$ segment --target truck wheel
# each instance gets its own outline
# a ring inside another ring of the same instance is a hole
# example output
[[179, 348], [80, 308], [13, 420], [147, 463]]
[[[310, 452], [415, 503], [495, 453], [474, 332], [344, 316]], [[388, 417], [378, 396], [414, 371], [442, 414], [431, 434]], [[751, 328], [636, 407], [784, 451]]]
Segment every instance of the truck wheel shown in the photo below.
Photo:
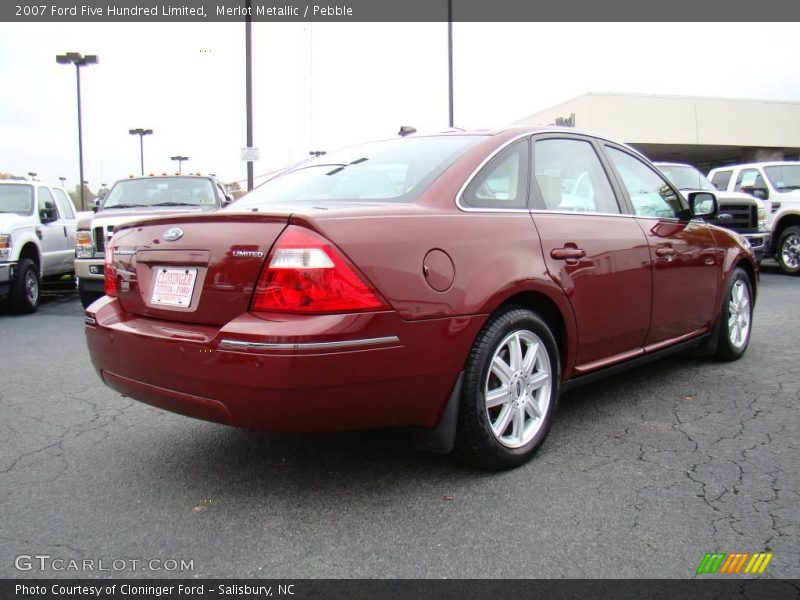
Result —
[[19, 261], [17, 275], [11, 287], [9, 298], [12, 311], [18, 313], [32, 313], [36, 311], [38, 307], [40, 299], [40, 284], [38, 270], [34, 262], [28, 258], [23, 258]]
[[94, 302], [98, 299], [102, 297], [104, 294], [97, 292], [86, 290], [82, 282], [79, 279], [78, 286], [78, 293], [80, 301], [83, 307], [87, 308]]
[[716, 355], [720, 360], [731, 361], [739, 359], [745, 352], [749, 343], [752, 327], [752, 319], [753, 307], [752, 290], [749, 278], [742, 268], [736, 268], [733, 272], [728, 285], [720, 316], [720, 332]]
[[782, 270], [788, 274], [797, 274], [800, 270], [800, 227], [796, 226], [792, 226], [785, 229], [781, 235], [776, 250], [776, 258]]
[[483, 469], [497, 471], [516, 467], [528, 461], [545, 439], [551, 425], [559, 390], [560, 366], [556, 342], [547, 324], [538, 315], [526, 309], [517, 307], [505, 311], [490, 319], [475, 341], [465, 368], [456, 439], [456, 451], [466, 462]]

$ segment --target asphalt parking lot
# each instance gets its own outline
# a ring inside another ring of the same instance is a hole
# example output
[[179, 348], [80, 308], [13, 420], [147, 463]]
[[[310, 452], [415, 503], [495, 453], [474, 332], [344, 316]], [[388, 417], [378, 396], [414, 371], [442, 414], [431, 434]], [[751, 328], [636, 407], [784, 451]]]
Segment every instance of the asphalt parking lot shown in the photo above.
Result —
[[[166, 413], [122, 397], [102, 385], [90, 365], [83, 337], [82, 309], [74, 293], [50, 295], [36, 315], [16, 316], [0, 311], [0, 502], [0, 577], [120, 576], [181, 577], [405, 577], [410, 578], [691, 577], [706, 552], [774, 552], [765, 577], [800, 577], [800, 457], [798, 405], [800, 401], [799, 324], [800, 280], [766, 267], [749, 351], [742, 361], [724, 364], [685, 355], [663, 360], [565, 395], [548, 441], [529, 465], [503, 474], [476, 473], [450, 458], [415, 451], [405, 431], [310, 435], [275, 435], [230, 428]], [[115, 573], [15, 569], [15, 557], [35, 554], [70, 560], [193, 560], [193, 570], [181, 572], [127, 567]]]

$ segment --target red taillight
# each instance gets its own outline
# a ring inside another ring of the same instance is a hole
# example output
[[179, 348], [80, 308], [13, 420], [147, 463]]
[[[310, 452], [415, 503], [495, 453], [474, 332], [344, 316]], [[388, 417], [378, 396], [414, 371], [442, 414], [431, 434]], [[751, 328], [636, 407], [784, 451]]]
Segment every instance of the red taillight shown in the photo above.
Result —
[[104, 287], [105, 294], [112, 297], [116, 297], [116, 272], [114, 266], [113, 250], [114, 246], [113, 239], [108, 242], [105, 250], [104, 267]]
[[326, 239], [305, 228], [290, 225], [277, 240], [258, 281], [252, 303], [252, 310], [298, 313], [328, 313], [372, 310], [388, 308], [376, 292], [356, 271], [346, 258]]

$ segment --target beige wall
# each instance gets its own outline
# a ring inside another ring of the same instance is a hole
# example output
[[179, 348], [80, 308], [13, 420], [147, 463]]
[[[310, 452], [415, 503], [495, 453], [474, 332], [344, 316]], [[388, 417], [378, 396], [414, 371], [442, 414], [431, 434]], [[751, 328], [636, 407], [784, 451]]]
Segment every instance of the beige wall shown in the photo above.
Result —
[[629, 143], [695, 144], [764, 147], [800, 147], [800, 103], [759, 101], [754, 100], [613, 94], [587, 94], [516, 121], [513, 125], [520, 126], [547, 125], [553, 123], [557, 117], [568, 117], [575, 112], [575, 128]]

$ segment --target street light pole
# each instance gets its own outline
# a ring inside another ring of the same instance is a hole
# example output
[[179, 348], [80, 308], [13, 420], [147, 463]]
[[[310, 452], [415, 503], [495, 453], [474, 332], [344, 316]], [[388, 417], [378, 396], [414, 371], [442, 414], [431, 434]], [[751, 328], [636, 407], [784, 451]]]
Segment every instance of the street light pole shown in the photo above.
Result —
[[128, 134], [135, 135], [139, 135], [140, 139], [140, 151], [141, 171], [141, 175], [144, 175], [143, 145], [143, 138], [145, 135], [149, 135], [153, 134], [153, 129], [148, 129], [138, 128], [136, 129], [130, 129]]
[[449, 127], [454, 128], [453, 83], [453, 27], [452, 4], [452, 0], [448, 0], [448, 63], [449, 85]]
[[184, 156], [179, 155], [175, 156], [172, 156], [170, 160], [177, 161], [179, 165], [179, 174], [182, 174], [182, 162], [188, 160], [189, 158], [188, 156]]
[[[245, 22], [246, 28], [246, 34], [245, 38], [246, 46], [245, 56], [246, 80], [246, 128], [247, 148], [253, 148], [253, 125], [252, 102], [252, 22], [251, 17], [252, 5], [251, 0], [246, 0], [247, 14]], [[247, 188], [249, 192], [254, 188], [254, 167], [252, 159], [247, 162]]]
[[[69, 52], [63, 55], [56, 55], [56, 61], [60, 64], [74, 64], [76, 68], [77, 96], [78, 124], [79, 158], [79, 181], [83, 181], [84, 174], [83, 168], [82, 129], [81, 94], [80, 79], [80, 71], [81, 67], [93, 64], [97, 64], [99, 58], [95, 55], [88, 55], [84, 56], [76, 52]], [[81, 210], [86, 210], [83, 185], [81, 185]]]

